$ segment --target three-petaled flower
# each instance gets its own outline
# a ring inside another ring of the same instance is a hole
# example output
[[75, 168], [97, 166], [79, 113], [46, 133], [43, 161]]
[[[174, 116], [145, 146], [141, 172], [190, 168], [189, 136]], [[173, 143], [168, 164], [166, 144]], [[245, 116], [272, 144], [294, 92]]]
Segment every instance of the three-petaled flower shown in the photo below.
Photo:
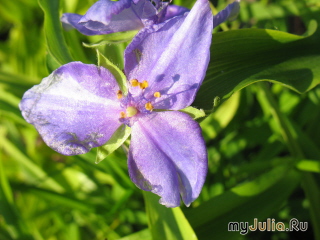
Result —
[[[36, 127], [46, 144], [61, 154], [70, 155], [80, 154], [88, 152], [91, 148], [103, 145], [107, 142], [116, 130], [126, 125], [131, 127], [131, 142], [128, 157], [128, 166], [131, 179], [141, 189], [153, 192], [161, 196], [160, 203], [168, 207], [175, 207], [180, 205], [180, 194], [185, 204], [189, 206], [199, 195], [205, 180], [207, 169], [207, 154], [205, 145], [199, 125], [187, 114], [179, 111], [192, 103], [205, 75], [209, 60], [209, 51], [214, 21], [209, 5], [208, 0], [198, 0], [190, 12], [181, 15], [159, 24], [152, 25], [141, 30], [125, 50], [125, 74], [127, 78], [127, 92], [122, 92], [115, 78], [110, 71], [102, 67], [84, 64], [80, 62], [72, 62], [62, 66], [42, 81], [39, 85], [35, 86], [26, 92], [20, 104], [20, 108], [25, 119]], [[230, 15], [230, 11], [222, 14], [216, 22], [224, 20]]]

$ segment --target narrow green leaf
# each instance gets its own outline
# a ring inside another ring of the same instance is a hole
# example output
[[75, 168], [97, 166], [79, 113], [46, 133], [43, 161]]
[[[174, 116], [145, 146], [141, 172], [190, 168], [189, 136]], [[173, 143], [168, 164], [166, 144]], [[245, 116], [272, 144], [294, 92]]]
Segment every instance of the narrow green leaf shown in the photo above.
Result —
[[[100, 171], [105, 172], [109, 174], [114, 178], [115, 182], [125, 189], [136, 189], [136, 187], [130, 179], [128, 175], [127, 168], [127, 166], [123, 167], [119, 164], [120, 159], [113, 154], [106, 159], [98, 165], [93, 163], [93, 167], [99, 170]], [[85, 154], [73, 156], [75, 159], [92, 164], [92, 159], [96, 158], [95, 157], [95, 155], [92, 151]]]
[[73, 222], [67, 225], [66, 226], [65, 235], [65, 239], [72, 240], [81, 240], [80, 233], [80, 226], [75, 222]]
[[179, 111], [186, 113], [192, 117], [193, 119], [197, 119], [200, 118], [205, 117], [206, 114], [205, 114], [204, 110], [189, 106], [190, 107], [185, 108]]
[[13, 85], [17, 87], [17, 86], [25, 88], [29, 88], [33, 86], [33, 84], [38, 82], [38, 79], [29, 78], [29, 77], [16, 74], [9, 73], [5, 72], [0, 72], [0, 83], [4, 83], [9, 85]]
[[[6, 91], [7, 91], [14, 94], [20, 98], [21, 98], [25, 91], [26, 91], [31, 88], [34, 84], [38, 83], [39, 81], [38, 79], [28, 78], [28, 77], [10, 73], [0, 72], [0, 84], [5, 86]], [[0, 96], [0, 98], [2, 94], [1, 92]]]
[[15, 146], [9, 141], [8, 140], [4, 138], [0, 138], [1, 143], [3, 148], [19, 163], [24, 167], [26, 172], [28, 175], [28, 180], [34, 184], [40, 186], [46, 187], [47, 189], [51, 189], [57, 192], [62, 192], [64, 191], [63, 187], [52, 178], [45, 173], [42, 169], [28, 158]]
[[320, 228], [317, 226], [320, 226], [320, 185], [316, 178], [312, 173], [306, 173], [308, 172], [304, 173], [303, 172], [302, 185], [305, 193], [309, 202], [309, 209], [311, 217], [313, 228], [314, 235], [316, 240], [320, 240]]
[[22, 191], [22, 192], [26, 191], [31, 193], [40, 198], [46, 199], [46, 200], [54, 202], [56, 204], [74, 209], [76, 209], [82, 211], [90, 212], [95, 211], [93, 207], [90, 203], [79, 200], [70, 195], [66, 193], [63, 194], [41, 188], [24, 185], [20, 184], [22, 185], [16, 187]]
[[303, 93], [311, 89], [320, 83], [320, 45], [318, 44], [320, 40], [319, 31], [310, 36], [299, 36], [283, 32], [273, 30], [255, 29], [241, 29], [224, 32], [214, 34], [211, 49], [211, 61], [208, 68], [206, 77], [198, 93], [193, 105], [209, 111], [212, 107], [212, 103], [215, 97], [219, 96], [221, 100], [227, 99], [235, 92], [253, 83], [260, 81], [268, 81], [281, 84], [300, 93]]
[[5, 224], [2, 223], [1, 225], [6, 226], [5, 233], [11, 236], [10, 240], [11, 239], [23, 239], [24, 236], [26, 239], [30, 239], [29, 230], [23, 219], [19, 213], [18, 209], [16, 208], [14, 203], [12, 190], [8, 180], [6, 176], [2, 162], [2, 153], [0, 148], [0, 212]]
[[[1, 193], [2, 193], [4, 198], [6, 199], [8, 203], [12, 204], [13, 202], [13, 196], [11, 188], [5, 174], [4, 169], [2, 164], [2, 160], [0, 157], [0, 187]], [[0, 151], [0, 156], [1, 158], [2, 154]]]
[[60, 67], [61, 66], [61, 62], [60, 64], [56, 59], [56, 58], [53, 57], [51, 53], [48, 53], [46, 57], [46, 63], [48, 71], [51, 72]]
[[56, 61], [61, 65], [68, 63], [73, 61], [73, 60], [70, 54], [64, 38], [62, 33], [62, 29], [59, 14], [59, 0], [38, 0], [40, 6], [44, 12], [45, 16], [45, 21], [44, 26], [47, 43], [48, 49], [49, 52]]
[[130, 136], [131, 132], [131, 128], [126, 125], [121, 125], [112, 136], [108, 142], [104, 145], [97, 148], [96, 164], [97, 163], [98, 163], [105, 159], [107, 156], [120, 147], [129, 136]]
[[320, 173], [320, 161], [314, 160], [302, 160], [298, 162], [296, 166], [299, 170], [305, 171], [312, 172]]
[[98, 66], [100, 66], [104, 67], [110, 71], [116, 79], [123, 94], [127, 94], [127, 81], [126, 77], [122, 71], [114, 64], [107, 58], [101, 53], [97, 49], [98, 62]]
[[95, 48], [106, 45], [107, 44], [117, 44], [131, 41], [133, 37], [137, 34], [137, 31], [128, 31], [126, 32], [122, 32], [109, 34], [105, 35], [103, 39], [95, 43], [83, 43], [83, 46], [90, 48]]
[[[239, 239], [240, 233], [238, 232], [228, 232], [228, 222], [253, 222], [254, 218], [257, 218], [262, 221], [278, 211], [288, 197], [297, 186], [300, 181], [300, 174], [292, 169], [291, 171], [285, 166], [280, 166], [273, 169], [269, 172], [254, 180], [236, 187], [204, 203], [197, 208], [185, 210], [186, 216], [197, 235], [201, 239], [210, 239], [214, 238], [219, 239]], [[271, 202], [269, 196], [273, 196]]]
[[69, 49], [71, 55], [75, 61], [80, 61], [84, 63], [92, 63], [91, 59], [89, 60], [85, 52], [87, 49], [84, 48], [81, 42], [81, 40], [83, 37], [78, 31], [74, 30], [75, 31], [64, 31], [64, 36]]
[[143, 230], [142, 230], [138, 232], [131, 234], [120, 239], [118, 240], [152, 240], [152, 237], [149, 229], [145, 229]]
[[161, 240], [165, 239], [176, 240], [195, 240], [198, 239], [188, 221], [179, 207], [175, 208], [167, 208], [159, 203], [159, 197], [151, 192], [143, 191], [146, 205], [146, 209], [148, 217], [148, 223], [149, 227], [153, 240]]

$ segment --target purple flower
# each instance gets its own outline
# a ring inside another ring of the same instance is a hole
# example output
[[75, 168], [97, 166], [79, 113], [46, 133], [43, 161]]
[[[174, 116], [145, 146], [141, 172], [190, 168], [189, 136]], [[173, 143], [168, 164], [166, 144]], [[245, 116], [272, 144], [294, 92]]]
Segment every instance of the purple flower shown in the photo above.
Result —
[[[158, 0], [121, 0], [117, 1], [107, 0], [100, 0], [92, 5], [85, 15], [66, 13], [61, 17], [61, 21], [66, 29], [75, 28], [84, 35], [100, 35], [133, 30], [138, 30], [151, 25], [161, 23], [174, 17], [182, 15], [190, 10], [186, 8], [174, 5], [169, 5], [168, 3]], [[214, 17], [214, 26], [217, 26], [224, 21], [234, 19], [237, 15], [239, 11], [239, 4], [240, 0], [237, 0]]]
[[80, 62], [72, 62], [62, 66], [37, 85], [26, 92], [20, 104], [20, 108], [25, 119], [36, 127], [46, 144], [61, 154], [69, 155], [82, 154], [87, 152], [92, 148], [104, 145], [118, 128], [122, 129], [126, 125], [131, 127], [131, 142], [128, 159], [129, 174], [133, 182], [141, 189], [152, 192], [161, 196], [160, 203], [168, 207], [176, 207], [180, 205], [180, 194], [185, 204], [189, 206], [199, 195], [205, 180], [207, 169], [207, 154], [205, 145], [199, 125], [187, 114], [179, 111], [192, 103], [205, 75], [209, 60], [209, 54], [213, 25], [213, 17], [207, 0], [198, 0], [191, 11], [157, 25], [152, 25], [141, 30], [135, 37], [125, 51], [125, 74], [127, 78], [127, 91], [121, 91], [114, 76], [106, 68], [84, 64]]
[[75, 28], [83, 34], [86, 35], [99, 35], [132, 30], [137, 30], [150, 25], [162, 22], [174, 16], [181, 15], [189, 10], [183, 7], [173, 5], [168, 6], [168, 4], [159, 0], [121, 0], [117, 1], [107, 0], [100, 0], [92, 5], [85, 15], [67, 13], [63, 14], [61, 20], [65, 28]]

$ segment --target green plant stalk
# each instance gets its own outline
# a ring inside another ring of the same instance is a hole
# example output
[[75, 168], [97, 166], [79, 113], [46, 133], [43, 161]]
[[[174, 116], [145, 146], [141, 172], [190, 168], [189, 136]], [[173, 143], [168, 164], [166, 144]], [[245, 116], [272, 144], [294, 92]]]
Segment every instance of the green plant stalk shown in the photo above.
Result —
[[[303, 151], [297, 140], [298, 136], [292, 125], [290, 121], [280, 110], [277, 103], [272, 94], [270, 90], [265, 83], [259, 83], [259, 92], [265, 99], [260, 99], [260, 103], [266, 104], [280, 129], [281, 134], [293, 158], [298, 161], [299, 160], [304, 159]], [[302, 186], [310, 205], [310, 210], [311, 220], [313, 224], [313, 229], [316, 240], [320, 240], [320, 228], [317, 227], [320, 226], [320, 191], [314, 178], [312, 173], [304, 172], [302, 175]]]
[[190, 225], [188, 221], [179, 207], [173, 208], [168, 208], [164, 206], [159, 203], [159, 196], [147, 191], [143, 191], [143, 195], [145, 200], [147, 216], [148, 216], [148, 226], [150, 230], [153, 240], [160, 240], [164, 239], [177, 240], [197, 240], [197, 237], [194, 231]]
[[260, 93], [264, 98], [264, 104], [266, 104], [272, 116], [279, 127], [281, 135], [282, 135], [284, 141], [289, 149], [290, 152], [292, 156], [296, 159], [302, 159], [303, 157], [303, 153], [299, 145], [297, 140], [298, 136], [296, 132], [294, 130], [288, 118], [287, 119], [285, 115], [283, 115], [279, 108], [277, 103], [268, 87], [266, 83], [260, 82], [262, 83], [258, 83], [260, 88]]

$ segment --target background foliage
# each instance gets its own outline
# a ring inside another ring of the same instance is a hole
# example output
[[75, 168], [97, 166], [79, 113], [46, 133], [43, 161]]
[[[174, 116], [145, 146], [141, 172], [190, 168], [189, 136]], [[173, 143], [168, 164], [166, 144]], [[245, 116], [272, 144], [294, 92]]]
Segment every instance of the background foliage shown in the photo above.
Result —
[[[256, 0], [242, 0], [240, 16], [235, 22], [223, 24], [214, 30], [211, 59], [206, 78], [193, 106], [204, 109], [208, 116], [200, 120], [209, 155], [209, 172], [200, 197], [188, 208], [167, 209], [157, 203], [158, 197], [149, 193], [142, 193], [128, 178], [126, 159], [127, 143], [96, 165], [96, 149], [85, 155], [67, 157], [54, 152], [44, 144], [33, 127], [24, 121], [17, 106], [24, 92], [61, 65], [71, 61], [81, 61], [85, 63], [97, 63], [95, 47], [118, 66], [123, 67], [122, 53], [127, 43], [119, 43], [118, 38], [130, 38], [133, 34], [84, 37], [76, 31], [63, 31], [59, 19], [61, 12], [84, 13], [95, 0], [18, 0], [8, 1], [0, 0], [0, 239], [48, 239], [52, 240], [105, 239], [270, 239], [320, 239], [320, 124], [320, 88], [316, 86], [320, 81], [320, 27], [320, 0]], [[292, 218], [309, 223], [307, 232], [252, 232], [243, 236], [238, 232], [227, 232], [228, 222], [248, 221], [252, 224], [254, 217], [264, 222], [268, 217], [286, 223]], [[227, 6], [227, 0], [212, 1], [213, 13]], [[175, 0], [175, 4], [191, 7], [195, 0]]]

